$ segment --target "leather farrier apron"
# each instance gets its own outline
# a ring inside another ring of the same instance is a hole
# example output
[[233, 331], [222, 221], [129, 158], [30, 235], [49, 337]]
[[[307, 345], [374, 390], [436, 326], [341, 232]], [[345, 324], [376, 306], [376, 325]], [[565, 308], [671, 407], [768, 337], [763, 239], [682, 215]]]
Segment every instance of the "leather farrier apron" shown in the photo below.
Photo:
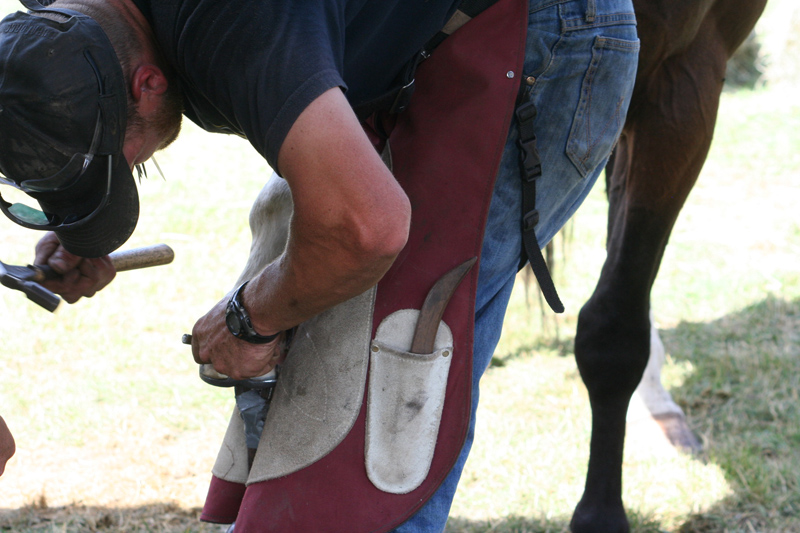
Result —
[[[393, 173], [411, 200], [412, 222], [408, 244], [376, 288], [299, 327], [278, 384], [251, 472], [242, 467], [244, 440], [234, 415], [215, 469], [201, 519], [212, 522], [235, 523], [238, 532], [377, 532], [391, 530], [409, 518], [430, 498], [451, 470], [462, 448], [470, 420], [473, 329], [478, 270], [477, 264], [459, 286], [447, 307], [432, 354], [405, 354], [418, 312], [431, 286], [447, 271], [480, 253], [493, 186], [513, 116], [525, 50], [528, 11], [526, 0], [500, 0], [445, 40], [417, 70], [415, 93], [407, 110], [398, 115], [389, 136]], [[347, 354], [330, 355], [319, 346], [336, 346], [348, 342]], [[329, 395], [321, 400], [307, 400], [316, 393]], [[306, 377], [320, 368], [326, 368], [314, 378]], [[334, 336], [344, 333], [347, 339], [341, 342]]]

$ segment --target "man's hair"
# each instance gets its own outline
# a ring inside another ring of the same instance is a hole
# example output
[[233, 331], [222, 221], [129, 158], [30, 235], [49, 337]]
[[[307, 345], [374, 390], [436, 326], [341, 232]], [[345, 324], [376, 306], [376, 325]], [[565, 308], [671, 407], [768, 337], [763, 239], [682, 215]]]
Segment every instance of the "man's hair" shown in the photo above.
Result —
[[[107, 35], [120, 62], [125, 77], [128, 81], [132, 75], [131, 66], [133, 58], [142, 53], [143, 49], [139, 35], [133, 27], [127, 22], [122, 14], [115, 9], [99, 8], [95, 4], [71, 0], [56, 0], [51, 6], [77, 11], [88, 15], [98, 23]], [[158, 65], [160, 69], [163, 65]]]
[[[129, 128], [137, 129], [143, 125], [130, 91], [133, 65], [133, 60], [144, 52], [144, 46], [141, 41], [142, 37], [119, 10], [106, 7], [100, 7], [90, 2], [84, 2], [73, 0], [56, 0], [51, 6], [77, 11], [89, 16], [97, 22], [106, 34], [119, 60], [126, 83], [128, 107], [127, 118]], [[164, 122], [172, 125], [175, 119], [174, 115], [182, 113], [183, 107], [183, 101], [174, 71], [166, 61], [157, 46], [154, 46], [156, 64], [168, 78], [169, 87], [165, 96], [170, 116]], [[160, 148], [164, 148], [176, 139], [179, 130], [180, 120], [178, 116], [178, 128], [174, 131], [170, 131], [168, 137]], [[145, 36], [155, 42], [153, 34]], [[130, 9], [124, 2], [121, 9]]]

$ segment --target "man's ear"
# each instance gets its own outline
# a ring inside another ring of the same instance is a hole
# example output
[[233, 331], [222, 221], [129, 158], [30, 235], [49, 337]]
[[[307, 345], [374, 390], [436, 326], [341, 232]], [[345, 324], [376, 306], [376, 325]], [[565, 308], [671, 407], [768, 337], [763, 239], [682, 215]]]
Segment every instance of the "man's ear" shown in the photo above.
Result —
[[131, 81], [131, 94], [134, 101], [137, 105], [139, 112], [146, 115], [149, 111], [157, 107], [160, 96], [166, 92], [168, 87], [168, 82], [166, 77], [161, 69], [155, 65], [146, 63], [139, 66], [135, 69]]

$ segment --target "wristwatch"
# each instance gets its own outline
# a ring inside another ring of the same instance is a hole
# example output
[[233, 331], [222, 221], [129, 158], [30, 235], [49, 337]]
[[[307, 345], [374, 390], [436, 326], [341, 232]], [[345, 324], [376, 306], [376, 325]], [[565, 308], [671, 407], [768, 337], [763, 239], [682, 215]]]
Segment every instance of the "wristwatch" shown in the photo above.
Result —
[[272, 335], [264, 336], [257, 333], [252, 324], [251, 318], [241, 302], [241, 295], [248, 282], [247, 280], [237, 288], [227, 305], [226, 314], [226, 324], [229, 330], [235, 337], [253, 344], [265, 344], [274, 340], [279, 336], [280, 332]]

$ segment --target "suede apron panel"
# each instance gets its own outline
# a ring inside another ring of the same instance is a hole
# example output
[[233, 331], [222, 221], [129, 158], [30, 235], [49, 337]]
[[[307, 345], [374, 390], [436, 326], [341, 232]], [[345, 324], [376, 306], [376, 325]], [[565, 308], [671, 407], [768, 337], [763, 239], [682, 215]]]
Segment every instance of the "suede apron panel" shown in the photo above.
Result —
[[[528, 9], [525, 0], [500, 0], [445, 40], [418, 69], [411, 106], [397, 117], [389, 139], [394, 174], [412, 203], [412, 224], [408, 244], [378, 285], [374, 306], [372, 339], [383, 320], [400, 310], [419, 309], [429, 289], [441, 276], [468, 259], [479, 255], [495, 178], [512, 119], [524, 57]], [[369, 478], [366, 463], [368, 381], [356, 422], [345, 438], [325, 456], [308, 466], [285, 476], [245, 485], [213, 477], [201, 519], [225, 524], [236, 521], [236, 532], [387, 532], [405, 521], [429, 499], [450, 471], [463, 445], [470, 417], [473, 327], [478, 271], [477, 263], [456, 291], [442, 318], [452, 334], [452, 351], [435, 447], [424, 479], [409, 486], [388, 481], [381, 491]]]

